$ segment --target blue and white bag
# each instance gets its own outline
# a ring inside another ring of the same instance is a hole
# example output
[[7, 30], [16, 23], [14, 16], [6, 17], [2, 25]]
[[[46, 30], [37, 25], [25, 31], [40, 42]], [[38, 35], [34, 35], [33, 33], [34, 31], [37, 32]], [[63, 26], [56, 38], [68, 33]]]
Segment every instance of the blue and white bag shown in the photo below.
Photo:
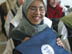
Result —
[[[45, 30], [33, 36], [32, 37], [31, 39], [21, 44], [15, 48], [14, 53], [15, 54], [68, 54], [70, 53], [63, 48], [64, 47], [59, 47], [56, 43], [56, 33], [51, 30], [53, 29], [47, 28]], [[19, 51], [21, 53], [18, 53]], [[17, 50], [18, 52], [16, 52]]]

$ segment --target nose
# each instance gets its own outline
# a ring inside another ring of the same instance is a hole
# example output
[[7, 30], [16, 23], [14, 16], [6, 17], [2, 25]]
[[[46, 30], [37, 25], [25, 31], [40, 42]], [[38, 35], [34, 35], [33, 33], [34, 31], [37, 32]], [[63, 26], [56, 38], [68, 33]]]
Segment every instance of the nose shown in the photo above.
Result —
[[39, 12], [41, 12], [39, 8], [37, 8], [35, 13], [38, 15], [41, 13]]

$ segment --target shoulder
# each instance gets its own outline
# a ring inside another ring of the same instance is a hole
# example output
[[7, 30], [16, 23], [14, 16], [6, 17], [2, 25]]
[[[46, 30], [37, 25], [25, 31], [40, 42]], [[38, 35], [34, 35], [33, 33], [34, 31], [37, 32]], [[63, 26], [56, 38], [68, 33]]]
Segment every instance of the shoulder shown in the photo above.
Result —
[[44, 24], [47, 24], [50, 29], [52, 25], [52, 22], [49, 18], [45, 17], [44, 18]]
[[11, 31], [10, 30], [9, 37], [16, 40], [24, 40], [25, 35], [24, 34], [23, 32], [15, 28]]
[[22, 13], [21, 9], [22, 11], [22, 6], [21, 6], [16, 15], [14, 18], [15, 19], [13, 19], [9, 22], [14, 25], [16, 27], [17, 27], [19, 23], [22, 18]]

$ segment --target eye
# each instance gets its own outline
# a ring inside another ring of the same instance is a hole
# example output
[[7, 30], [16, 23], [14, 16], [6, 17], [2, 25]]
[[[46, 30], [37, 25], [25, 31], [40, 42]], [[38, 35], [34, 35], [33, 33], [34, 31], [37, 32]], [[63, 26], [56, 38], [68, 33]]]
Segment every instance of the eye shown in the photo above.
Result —
[[36, 10], [38, 8], [34, 7], [29, 8], [32, 10]]
[[40, 11], [44, 11], [45, 10], [42, 6], [40, 9]]
[[35, 11], [39, 9], [40, 12], [41, 10], [41, 12], [45, 10], [46, 9], [42, 6], [38, 7], [32, 6], [30, 8], [31, 11]]

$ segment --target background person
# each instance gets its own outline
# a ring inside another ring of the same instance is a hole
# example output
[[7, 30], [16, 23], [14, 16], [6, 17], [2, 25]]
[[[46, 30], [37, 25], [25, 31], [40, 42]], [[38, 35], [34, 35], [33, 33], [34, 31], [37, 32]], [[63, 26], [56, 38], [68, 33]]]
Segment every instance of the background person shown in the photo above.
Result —
[[[63, 42], [65, 46], [65, 49], [69, 50], [70, 51], [70, 46], [69, 45], [68, 39], [67, 40], [68, 32], [67, 32], [67, 29], [66, 26], [64, 24], [63, 21], [60, 21], [61, 17], [63, 17], [65, 15], [63, 11], [63, 7], [60, 5], [61, 2], [60, 2], [60, 0], [47, 0], [47, 12], [46, 15], [47, 17], [50, 18], [52, 21], [53, 22], [52, 27], [58, 34], [61, 35], [61, 39], [64, 39]], [[65, 33], [66, 32], [66, 33]], [[65, 35], [64, 35], [65, 34]]]

